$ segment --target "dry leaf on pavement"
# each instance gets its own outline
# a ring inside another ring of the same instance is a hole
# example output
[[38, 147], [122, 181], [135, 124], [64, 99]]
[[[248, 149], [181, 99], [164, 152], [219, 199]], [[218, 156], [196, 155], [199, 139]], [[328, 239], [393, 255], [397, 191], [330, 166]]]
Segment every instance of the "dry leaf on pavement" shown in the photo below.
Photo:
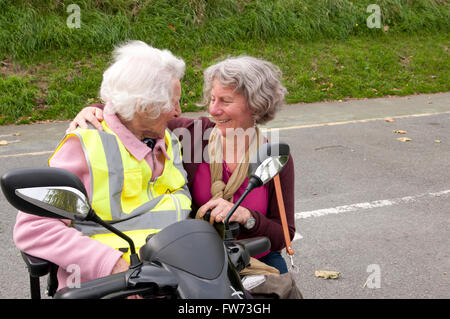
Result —
[[398, 138], [396, 139], [402, 142], [407, 142], [411, 141], [411, 139], [407, 137], [401, 137], [403, 138]]
[[335, 271], [317, 270], [315, 272], [315, 277], [321, 277], [325, 279], [335, 279], [339, 278], [340, 274], [340, 272]]
[[406, 134], [407, 132], [408, 131], [400, 130], [394, 130], [394, 133], [402, 134]]

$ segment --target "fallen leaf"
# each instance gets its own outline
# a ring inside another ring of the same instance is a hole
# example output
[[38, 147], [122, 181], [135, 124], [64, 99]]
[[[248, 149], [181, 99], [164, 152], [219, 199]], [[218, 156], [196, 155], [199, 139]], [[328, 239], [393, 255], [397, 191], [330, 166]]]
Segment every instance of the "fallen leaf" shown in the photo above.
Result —
[[22, 134], [20, 133], [13, 133], [12, 136], [19, 136]]
[[435, 143], [441, 143], [441, 141], [439, 140], [434, 140]]
[[176, 29], [173, 25], [169, 25], [169, 28], [173, 31], [177, 30]]
[[0, 142], [0, 146], [4, 146], [8, 145], [8, 142], [5, 140], [1, 140]]
[[385, 121], [388, 122], [395, 122], [395, 120], [391, 118], [385, 118]]
[[315, 277], [321, 277], [325, 279], [335, 279], [339, 278], [340, 274], [340, 272], [332, 271], [320, 270], [316, 270], [315, 273]]
[[392, 132], [400, 134], [406, 134], [407, 132], [408, 131], [400, 130], [395, 130]]
[[411, 139], [407, 137], [401, 137], [403, 138], [398, 138], [396, 139], [402, 142], [406, 142], [411, 141]]

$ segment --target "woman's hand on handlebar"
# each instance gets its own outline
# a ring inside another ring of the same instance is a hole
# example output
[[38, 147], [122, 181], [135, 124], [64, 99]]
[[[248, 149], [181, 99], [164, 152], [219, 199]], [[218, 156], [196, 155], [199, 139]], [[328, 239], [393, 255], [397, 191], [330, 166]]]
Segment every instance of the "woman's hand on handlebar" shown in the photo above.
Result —
[[[212, 209], [211, 214], [210, 223], [219, 222], [224, 222], [225, 219], [228, 213], [234, 205], [234, 204], [221, 198], [216, 199], [209, 201], [201, 207], [199, 209], [197, 213], [196, 218], [202, 218], [208, 210]], [[252, 216], [249, 210], [245, 207], [239, 206], [231, 217], [229, 222], [237, 222], [240, 224], [245, 224], [250, 217]]]
[[103, 112], [100, 108], [94, 107], [85, 107], [80, 111], [70, 124], [68, 130], [67, 128], [66, 133], [69, 133], [79, 127], [85, 129], [89, 128], [87, 122], [91, 123], [97, 130], [103, 130], [103, 129], [100, 123], [103, 119]]

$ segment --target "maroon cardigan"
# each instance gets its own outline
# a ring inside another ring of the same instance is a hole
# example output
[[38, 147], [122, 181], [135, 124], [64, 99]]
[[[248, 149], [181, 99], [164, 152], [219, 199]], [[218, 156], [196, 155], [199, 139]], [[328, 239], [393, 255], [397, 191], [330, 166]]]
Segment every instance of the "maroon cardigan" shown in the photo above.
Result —
[[[193, 179], [200, 163], [194, 163], [194, 149], [197, 151], [201, 149], [202, 153], [202, 161], [208, 142], [209, 136], [203, 136], [205, 131], [212, 128], [216, 124], [205, 117], [201, 117], [197, 120], [179, 117], [172, 120], [168, 123], [168, 128], [177, 135], [182, 145], [183, 135], [183, 130], [176, 131], [177, 128], [185, 128], [189, 131], [191, 139], [190, 143], [191, 147], [190, 158], [186, 157], [190, 154], [183, 151], [183, 166], [187, 172], [189, 189], [192, 190]], [[281, 251], [285, 246], [283, 231], [281, 224], [280, 214], [276, 197], [274, 183], [273, 180], [266, 184], [268, 189], [269, 202], [266, 217], [256, 211], [250, 210], [256, 221], [255, 225], [250, 231], [241, 226], [239, 238], [246, 238], [258, 236], [267, 236], [271, 242], [271, 250], [276, 251]], [[294, 168], [292, 156], [291, 155], [285, 167], [280, 174], [280, 180], [287, 218], [289, 233], [292, 240], [295, 234], [294, 201]], [[194, 217], [198, 207], [192, 207]], [[194, 136], [194, 132], [198, 135], [201, 132], [202, 141], [198, 136]], [[202, 143], [201, 147], [195, 143]]]
[[[177, 128], [185, 128], [190, 134], [191, 141], [190, 143], [191, 147], [190, 158], [186, 157], [190, 154], [185, 149], [183, 156], [183, 165], [187, 173], [189, 191], [192, 190], [193, 179], [200, 163], [195, 163], [195, 157], [200, 158], [198, 154], [194, 154], [194, 150], [202, 149], [201, 160], [204, 160], [203, 155], [208, 144], [209, 135], [203, 137], [205, 130], [213, 128], [215, 124], [206, 117], [201, 117], [197, 120], [187, 118], [179, 117], [172, 120], [168, 123], [168, 127], [178, 138], [182, 145], [187, 143], [182, 143], [183, 137], [183, 130], [177, 130]], [[271, 240], [271, 251], [281, 251], [285, 246], [283, 231], [281, 223], [280, 214], [276, 197], [274, 181], [272, 180], [266, 184], [268, 191], [268, 207], [266, 216], [254, 210], [249, 210], [256, 221], [255, 226], [250, 230], [240, 226], [240, 239], [261, 236], [266, 236]], [[295, 228], [294, 205], [295, 201], [294, 194], [294, 186], [295, 182], [294, 175], [294, 166], [292, 156], [290, 156], [286, 165], [280, 174], [280, 180], [288, 225], [289, 234], [292, 241], [295, 234]], [[198, 208], [193, 205], [191, 215], [194, 216]], [[198, 135], [201, 131], [202, 140], [197, 136], [194, 137], [194, 132]], [[103, 108], [101, 104], [90, 105], [93, 106]]]

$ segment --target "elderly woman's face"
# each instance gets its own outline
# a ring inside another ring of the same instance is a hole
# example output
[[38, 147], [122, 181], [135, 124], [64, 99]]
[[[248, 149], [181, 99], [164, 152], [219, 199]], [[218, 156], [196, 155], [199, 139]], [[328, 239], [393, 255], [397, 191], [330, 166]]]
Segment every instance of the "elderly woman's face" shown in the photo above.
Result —
[[181, 96], [181, 85], [178, 79], [174, 78], [172, 82], [173, 95], [172, 100], [172, 109], [167, 113], [161, 113], [159, 117], [155, 119], [149, 118], [145, 112], [137, 112], [133, 120], [132, 119], [135, 134], [139, 139], [148, 138], [164, 138], [166, 129], [169, 121], [176, 117], [181, 116], [181, 110], [179, 101]]
[[216, 124], [216, 127], [220, 129], [223, 135], [225, 135], [228, 128], [229, 129], [233, 130], [239, 128], [246, 129], [254, 126], [254, 120], [251, 112], [246, 103], [245, 98], [242, 94], [234, 91], [234, 89], [223, 85], [220, 81], [216, 79], [213, 82], [211, 93], [211, 101], [209, 107], [209, 112]]

